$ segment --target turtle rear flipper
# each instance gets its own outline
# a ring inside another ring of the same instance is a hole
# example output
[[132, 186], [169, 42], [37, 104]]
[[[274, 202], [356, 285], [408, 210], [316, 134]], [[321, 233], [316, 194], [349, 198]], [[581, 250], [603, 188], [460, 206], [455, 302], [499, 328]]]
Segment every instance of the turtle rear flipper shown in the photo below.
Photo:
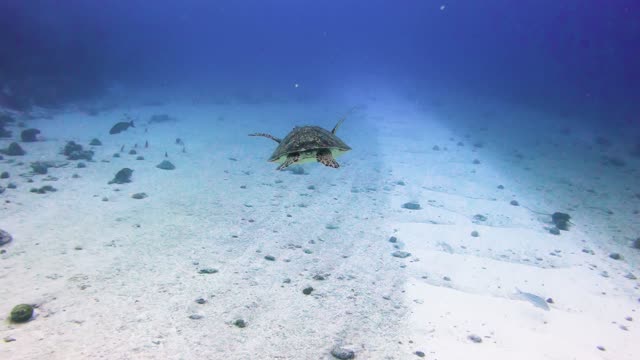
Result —
[[322, 150], [319, 150], [317, 153], [316, 158], [319, 163], [321, 163], [326, 166], [334, 168], [339, 168], [340, 166], [333, 156], [330, 150], [326, 149]]
[[249, 136], [256, 136], [265, 137], [273, 140], [280, 144], [281, 140], [282, 139], [273, 136], [269, 134], [265, 133], [251, 133], [253, 134], [249, 134]]
[[277, 169], [278, 170], [283, 170], [294, 163], [300, 160], [300, 154], [298, 153], [291, 153], [293, 154], [289, 154], [286, 159]]

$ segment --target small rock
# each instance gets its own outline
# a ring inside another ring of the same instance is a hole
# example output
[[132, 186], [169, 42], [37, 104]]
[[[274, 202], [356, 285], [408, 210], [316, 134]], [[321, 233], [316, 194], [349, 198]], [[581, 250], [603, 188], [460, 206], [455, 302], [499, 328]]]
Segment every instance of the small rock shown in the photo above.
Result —
[[0, 175], [0, 179], [5, 179], [10, 177], [10, 176], [9, 172], [5, 171], [3, 171]]
[[193, 320], [198, 320], [203, 318], [205, 316], [198, 314], [193, 314], [188, 317]]
[[331, 355], [335, 358], [341, 360], [347, 360], [354, 359], [355, 355], [354, 351], [340, 347], [336, 347], [331, 350]]
[[3, 339], [5, 343], [7, 343], [16, 341], [16, 339], [9, 336], [8, 336], [4, 338]]
[[407, 202], [402, 205], [402, 209], [403, 208], [411, 210], [420, 210], [421, 208], [420, 204], [417, 202]]
[[238, 327], [239, 328], [245, 328], [247, 326], [246, 322], [242, 319], [238, 319], [234, 321], [234, 325]]
[[609, 256], [611, 259], [617, 260], [621, 260], [622, 258], [622, 256], [618, 253], [613, 253], [609, 254]]
[[174, 170], [175, 168], [175, 167], [171, 162], [167, 160], [164, 160], [156, 166], [157, 168], [165, 170]]
[[111, 181], [108, 182], [108, 184], [121, 184], [130, 183], [133, 170], [129, 168], [124, 168], [120, 170], [119, 170]]
[[303, 294], [308, 295], [310, 295], [313, 291], [314, 289], [312, 287], [308, 287], [302, 290]]
[[394, 257], [401, 258], [405, 258], [411, 256], [411, 253], [403, 251], [398, 250], [398, 251], [393, 252], [391, 255]]
[[510, 203], [510, 205], [515, 206], [519, 206], [519, 202], [515, 200], [512, 200]]
[[27, 322], [32, 318], [34, 310], [32, 305], [26, 304], [15, 305], [10, 314], [10, 319], [12, 322], [19, 323]]
[[7, 188], [12, 189], [16, 189], [17, 187], [17, 185], [15, 183], [11, 182], [7, 185]]
[[470, 235], [473, 237], [479, 237], [479, 232], [477, 231], [472, 231]]
[[86, 168], [87, 165], [83, 162], [79, 162], [78, 161], [77, 168]]
[[550, 304], [554, 304], [554, 300], [552, 298], [548, 298], [547, 297], [546, 302]]
[[468, 336], [468, 339], [475, 343], [482, 343], [482, 338], [474, 334], [472, 334]]
[[397, 241], [397, 237], [393, 236], [391, 236], [388, 241], [391, 243], [396, 243]]
[[549, 229], [549, 232], [554, 235], [560, 235], [560, 231], [557, 227], [553, 227]]
[[598, 348], [597, 349], [601, 351], [606, 351], [605, 347], [600, 345], [596, 347]]
[[624, 277], [631, 280], [635, 280], [638, 278], [635, 275], [629, 272], [630, 273], [627, 273]]
[[214, 268], [203, 268], [198, 271], [198, 273], [203, 274], [214, 274], [218, 272], [218, 270]]
[[99, 139], [95, 138], [94, 138], [90, 141], [89, 145], [94, 146], [101, 146], [102, 144], [102, 143]]
[[149, 196], [146, 193], [142, 192], [139, 193], [136, 193], [132, 195], [132, 198], [135, 199], [143, 199]]
[[487, 217], [481, 214], [477, 214], [473, 216], [473, 220], [480, 221], [482, 221], [483, 222], [487, 220]]
[[0, 246], [2, 246], [9, 243], [13, 240], [11, 235], [7, 232], [3, 230], [0, 229]]
[[136, 157], [136, 160], [144, 160], [145, 159], [144, 156], [140, 155]]
[[481, 163], [478, 159], [474, 159], [473, 162], [473, 164], [477, 164], [476, 165]]
[[137, 153], [138, 152], [134, 149], [132, 149], [129, 151], [129, 155], [136, 155]]
[[416, 351], [414, 354], [417, 356], [422, 358], [425, 357], [425, 353], [421, 351]]
[[634, 240], [632, 244], [632, 247], [636, 249], [640, 249], [640, 238], [638, 238]]
[[504, 186], [502, 185], [498, 185], [497, 188], [502, 190], [503, 188], [504, 190]]
[[439, 151], [440, 149], [440, 147], [438, 145], [434, 145], [432, 148], [433, 151]]
[[0, 149], [0, 153], [10, 156], [22, 156], [26, 154], [26, 153], [18, 143], [14, 142], [13, 142], [11, 143], [10, 143], [7, 149]]
[[38, 141], [37, 136], [37, 135], [41, 133], [41, 131], [37, 129], [33, 128], [21, 131], [21, 140], [24, 142], [34, 142]]
[[205, 304], [207, 301], [203, 298], [199, 298], [194, 301], [198, 304]]
[[267, 255], [263, 258], [266, 260], [270, 261], [274, 261], [276, 260], [274, 256], [270, 255]]

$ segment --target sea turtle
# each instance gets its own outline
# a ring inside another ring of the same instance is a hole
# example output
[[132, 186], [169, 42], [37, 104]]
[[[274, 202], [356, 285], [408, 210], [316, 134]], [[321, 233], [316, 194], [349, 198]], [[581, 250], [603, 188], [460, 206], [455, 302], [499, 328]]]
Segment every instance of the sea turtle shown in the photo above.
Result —
[[293, 164], [298, 164], [317, 161], [328, 167], [338, 168], [340, 165], [334, 158], [352, 149], [334, 134], [345, 119], [343, 117], [335, 126], [332, 131], [328, 131], [318, 126], [309, 126], [295, 127], [284, 139], [280, 139], [269, 134], [263, 133], [257, 133], [249, 134], [249, 136], [262, 136], [273, 140], [279, 143], [279, 145], [272, 154], [268, 161], [272, 162], [281, 163], [277, 170], [282, 170]]

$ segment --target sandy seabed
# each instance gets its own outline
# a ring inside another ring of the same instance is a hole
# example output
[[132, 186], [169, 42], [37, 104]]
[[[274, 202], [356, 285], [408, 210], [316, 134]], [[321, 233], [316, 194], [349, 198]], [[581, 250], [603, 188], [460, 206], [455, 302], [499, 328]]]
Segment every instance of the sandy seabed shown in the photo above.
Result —
[[[592, 134], [549, 132], [542, 121], [527, 122], [538, 115], [511, 108], [459, 123], [439, 117], [434, 109], [368, 101], [347, 119], [337, 134], [354, 150], [340, 158], [340, 170], [313, 164], [304, 165], [304, 174], [275, 170], [276, 165], [265, 162], [277, 144], [267, 139], [246, 137], [249, 132], [268, 132], [283, 138], [293, 125], [316, 124], [331, 129], [346, 107], [302, 104], [206, 105], [166, 105], [112, 110], [91, 117], [79, 111], [60, 112], [51, 119], [30, 119], [27, 126], [41, 129], [42, 141], [21, 144], [28, 154], [0, 160], [0, 170], [11, 173], [0, 185], [17, 184], [1, 194], [0, 227], [14, 237], [0, 257], [0, 359], [333, 359], [332, 348], [353, 351], [356, 359], [417, 359], [421, 351], [426, 359], [637, 359], [640, 353], [637, 330], [640, 291], [637, 280], [640, 252], [628, 246], [638, 236], [637, 159], [617, 168], [601, 158], [620, 149], [594, 147]], [[96, 153], [85, 169], [66, 159], [60, 151], [70, 139]], [[7, 320], [12, 307], [19, 303], [37, 304], [36, 316], [25, 324], [12, 324]], [[550, 234], [552, 211], [570, 213], [573, 225], [559, 235]], [[138, 119], [135, 129], [109, 136], [108, 130], [126, 111]], [[124, 166], [134, 170], [131, 184], [106, 184]], [[30, 164], [36, 161], [56, 161], [45, 176], [32, 174]], [[491, 118], [501, 116], [522, 119], [529, 125], [515, 130]], [[150, 115], [165, 113], [177, 118], [175, 122], [146, 124]], [[552, 301], [546, 311], [516, 289]], [[166, 154], [177, 169], [168, 172], [155, 167]], [[38, 195], [28, 190], [45, 185], [55, 186], [56, 191]], [[419, 211], [403, 208], [406, 202], [420, 203]], [[102, 146], [87, 145], [94, 136], [102, 141]], [[392, 256], [397, 250], [411, 254], [407, 258]], [[149, 196], [139, 200], [131, 196], [142, 191]], [[458, 113], [451, 117], [473, 118], [477, 115]], [[620, 261], [608, 256], [613, 252], [623, 254]], [[183, 139], [186, 152], [174, 140]], [[1, 139], [2, 148], [13, 140]], [[127, 154], [136, 145], [137, 155]]]

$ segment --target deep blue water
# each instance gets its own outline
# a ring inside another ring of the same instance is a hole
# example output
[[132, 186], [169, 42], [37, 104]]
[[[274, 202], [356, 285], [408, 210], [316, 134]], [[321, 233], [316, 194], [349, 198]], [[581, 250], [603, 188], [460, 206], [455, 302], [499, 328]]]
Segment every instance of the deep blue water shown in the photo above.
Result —
[[32, 104], [50, 106], [99, 97], [115, 84], [133, 89], [162, 88], [174, 91], [176, 97], [189, 96], [200, 91], [234, 94], [250, 91], [258, 96], [296, 96], [292, 85], [297, 83], [306, 97], [320, 99], [342, 89], [362, 84], [414, 96], [440, 89], [490, 97], [561, 114], [587, 116], [593, 121], [628, 125], [640, 123], [640, 24], [640, 3], [632, 0], [519, 0], [319, 1], [299, 0], [169, 1], [7, 0], [0, 3], [0, 78], [2, 106], [27, 109]]

